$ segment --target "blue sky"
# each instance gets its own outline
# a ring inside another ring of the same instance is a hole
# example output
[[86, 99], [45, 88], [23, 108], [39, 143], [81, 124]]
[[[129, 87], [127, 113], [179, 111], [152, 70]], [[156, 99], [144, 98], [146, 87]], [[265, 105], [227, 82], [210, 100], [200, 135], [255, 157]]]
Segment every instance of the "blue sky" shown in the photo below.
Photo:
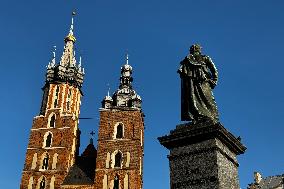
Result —
[[11, 0], [1, 3], [0, 9], [1, 63], [0, 75], [1, 81], [1, 133], [1, 155], [0, 188], [11, 189], [19, 188], [29, 134], [33, 117], [38, 115], [42, 94], [41, 88], [44, 84], [46, 66], [51, 57], [52, 46], [57, 45], [57, 61], [60, 58], [64, 44], [63, 40], [68, 32], [71, 20], [70, 16], [71, 10], [76, 9], [75, 28], [77, 54], [82, 53], [86, 74], [83, 88], [84, 96], [81, 108], [81, 117], [93, 117], [94, 119], [80, 121], [81, 137], [81, 151], [85, 148], [90, 138], [89, 131], [98, 129], [98, 110], [102, 99], [107, 94], [108, 82], [112, 92], [118, 87], [120, 67], [125, 61], [125, 53], [128, 48], [130, 62], [134, 70], [134, 87], [143, 100], [143, 110], [146, 116], [144, 175], [144, 189], [158, 188], [165, 189], [169, 188], [169, 169], [167, 156], [168, 152], [157, 142], [157, 137], [166, 134], [180, 122], [180, 80], [176, 72], [180, 61], [187, 55], [190, 44], [201, 43], [204, 54], [210, 55], [219, 71], [219, 82], [214, 92], [220, 114], [220, 122], [236, 136], [241, 136], [243, 142], [248, 148], [245, 154], [238, 157], [240, 165], [239, 172], [241, 187], [245, 188], [253, 179], [253, 172], [257, 170], [266, 176], [284, 173], [283, 147], [284, 87], [283, 82], [284, 2], [280, 0], [270, 1], [260, 0], [218, 1], [202, 0], [198, 1], [186, 0], [173, 1], [167, 0], [149, 0], [139, 1], [123, 0], [119, 1], [107, 0], [102, 1], [96, 0], [75, 1], [71, 0], [27, 1]]

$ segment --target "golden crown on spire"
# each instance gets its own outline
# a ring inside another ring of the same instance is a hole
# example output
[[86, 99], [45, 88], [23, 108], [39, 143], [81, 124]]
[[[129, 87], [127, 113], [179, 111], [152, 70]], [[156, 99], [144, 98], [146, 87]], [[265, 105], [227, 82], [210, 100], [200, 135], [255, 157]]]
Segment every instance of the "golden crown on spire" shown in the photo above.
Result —
[[70, 28], [69, 33], [65, 38], [64, 40], [66, 44], [67, 41], [72, 41], [74, 43], [76, 40], [75, 36], [73, 34], [74, 24], [74, 20], [73, 22], [74, 18], [75, 14], [76, 16], [76, 12], [74, 11], [73, 10], [72, 15], [71, 25]]

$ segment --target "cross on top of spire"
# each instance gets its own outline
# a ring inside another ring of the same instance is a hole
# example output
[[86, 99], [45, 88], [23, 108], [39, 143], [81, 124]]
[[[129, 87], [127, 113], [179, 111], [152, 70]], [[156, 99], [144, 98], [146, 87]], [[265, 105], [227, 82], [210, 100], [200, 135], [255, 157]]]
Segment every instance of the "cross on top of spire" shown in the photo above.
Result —
[[92, 138], [95, 134], [95, 132], [94, 131], [91, 131], [90, 135], [92, 135]]

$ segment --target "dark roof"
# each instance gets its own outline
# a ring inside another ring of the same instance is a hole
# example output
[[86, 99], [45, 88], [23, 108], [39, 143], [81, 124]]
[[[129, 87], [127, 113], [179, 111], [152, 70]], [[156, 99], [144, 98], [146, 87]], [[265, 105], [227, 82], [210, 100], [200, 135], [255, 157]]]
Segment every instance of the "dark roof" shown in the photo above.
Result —
[[62, 184], [63, 185], [89, 185], [93, 184], [93, 180], [89, 178], [85, 172], [78, 166], [75, 163], [70, 169]]
[[97, 151], [93, 144], [93, 140], [91, 139], [89, 144], [84, 151], [81, 156], [78, 156], [76, 160], [76, 163], [80, 168], [87, 176], [93, 180], [94, 180], [95, 175], [96, 163]]
[[96, 157], [97, 155], [97, 151], [92, 142], [92, 139], [89, 145], [88, 145], [84, 151], [81, 156], [84, 157]]

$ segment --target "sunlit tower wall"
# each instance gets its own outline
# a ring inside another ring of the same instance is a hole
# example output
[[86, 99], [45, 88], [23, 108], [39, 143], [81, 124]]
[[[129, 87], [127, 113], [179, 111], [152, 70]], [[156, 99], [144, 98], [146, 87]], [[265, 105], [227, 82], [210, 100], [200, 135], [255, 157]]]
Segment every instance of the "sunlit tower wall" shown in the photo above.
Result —
[[20, 187], [22, 189], [33, 189], [31, 188], [44, 189], [48, 188], [50, 189], [59, 188], [65, 177], [69, 169], [74, 163], [79, 152], [80, 138], [80, 131], [78, 127], [78, 123], [82, 94], [81, 88], [83, 83], [84, 70], [81, 66], [81, 56], [78, 64], [76, 60], [74, 46], [76, 40], [73, 31], [73, 17], [69, 33], [64, 40], [65, 44], [63, 53], [59, 62], [56, 62], [55, 51], [53, 52], [53, 56], [47, 67], [45, 84], [43, 88], [43, 96], [39, 115], [34, 117], [30, 134], [29, 141], [26, 153], [26, 157]]
[[95, 189], [141, 189], [143, 185], [143, 177], [144, 133], [144, 115], [141, 108], [142, 101], [140, 96], [135, 92], [132, 86], [132, 68], [128, 63], [128, 55], [126, 64], [121, 67], [120, 86], [112, 96], [108, 95], [102, 100], [102, 107], [100, 110], [100, 121], [97, 152], [95, 184]]

